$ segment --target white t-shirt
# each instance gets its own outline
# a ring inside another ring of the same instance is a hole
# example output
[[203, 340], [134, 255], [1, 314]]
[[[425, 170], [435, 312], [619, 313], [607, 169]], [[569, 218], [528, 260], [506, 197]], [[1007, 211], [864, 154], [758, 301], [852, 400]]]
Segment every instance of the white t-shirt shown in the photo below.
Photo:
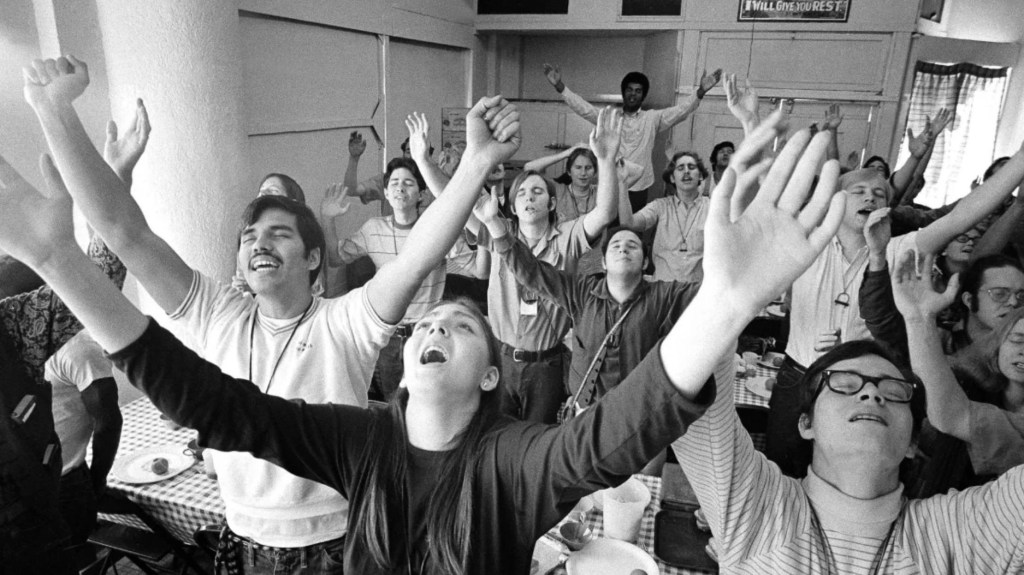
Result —
[[[195, 272], [188, 296], [170, 317], [183, 323], [198, 347], [198, 353], [233, 377], [252, 380], [260, 389], [275, 396], [302, 399], [311, 403], [335, 403], [366, 406], [368, 384], [380, 350], [389, 341], [393, 328], [382, 321], [370, 305], [362, 287], [334, 300], [315, 297], [304, 318], [274, 319], [259, 315], [255, 298]], [[230, 529], [263, 545], [278, 547], [302, 547], [339, 538], [346, 533], [348, 503], [335, 489], [294, 476], [281, 468], [245, 453], [213, 453]]]
[[[851, 263], [844, 256], [838, 238], [833, 238], [825, 249], [805, 272], [793, 283], [790, 319], [790, 331], [786, 353], [802, 366], [807, 367], [825, 352], [814, 351], [815, 343], [819, 335], [830, 330], [841, 329], [841, 341], [872, 338], [860, 313], [859, 292], [867, 265], [867, 248], [863, 249]], [[897, 257], [909, 249], [916, 249], [916, 231], [890, 239], [885, 256], [890, 269], [894, 267]], [[846, 302], [846, 306], [836, 303], [837, 299]]]
[[46, 361], [43, 374], [52, 387], [52, 409], [54, 426], [62, 446], [62, 475], [84, 463], [88, 443], [94, 431], [93, 422], [81, 398], [81, 393], [97, 380], [113, 377], [111, 363], [106, 357], [101, 347], [83, 330], [71, 338]]

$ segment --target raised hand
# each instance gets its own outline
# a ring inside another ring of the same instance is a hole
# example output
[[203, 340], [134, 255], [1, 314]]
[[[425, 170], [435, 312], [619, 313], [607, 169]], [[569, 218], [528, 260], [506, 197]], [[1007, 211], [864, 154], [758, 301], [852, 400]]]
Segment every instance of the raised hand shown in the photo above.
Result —
[[[820, 132], [811, 139], [808, 129], [797, 132], [773, 162], [756, 160], [786, 128], [785, 114], [777, 111], [742, 142], [711, 197], [705, 230], [704, 285], [724, 305], [748, 311], [751, 317], [783, 291], [810, 265], [838, 230], [845, 205], [845, 198], [835, 193], [839, 170], [838, 161], [832, 160], [824, 162], [818, 184], [809, 201], [805, 203], [819, 166], [826, 154], [831, 132]], [[766, 176], [758, 189], [758, 180], [766, 172]]]
[[598, 160], [610, 163], [614, 161], [619, 148], [622, 122], [622, 115], [619, 110], [606, 107], [599, 111], [595, 127], [590, 133], [590, 146]]
[[405, 124], [409, 133], [409, 150], [413, 159], [417, 161], [425, 161], [429, 159], [429, 153], [430, 147], [428, 135], [429, 126], [424, 114], [420, 114], [414, 112], [405, 119]]
[[473, 214], [482, 224], [487, 225], [496, 220], [500, 211], [499, 190], [498, 186], [493, 186], [489, 193], [481, 194], [473, 208]]
[[366, 151], [366, 142], [358, 131], [351, 131], [348, 147], [350, 156], [357, 157], [361, 156]]
[[891, 238], [891, 222], [889, 216], [891, 208], [885, 207], [873, 211], [868, 217], [864, 226], [863, 232], [870, 252], [875, 253], [884, 253]]
[[348, 201], [349, 189], [344, 184], [334, 183], [329, 186], [320, 205], [320, 209], [321, 219], [325, 225], [332, 225], [328, 222], [333, 218], [344, 215], [351, 208], [351, 202]]
[[88, 65], [73, 56], [69, 55], [58, 59], [34, 60], [31, 67], [23, 67], [24, 89], [24, 98], [34, 109], [46, 105], [69, 104], [84, 92], [89, 83]]
[[833, 103], [827, 107], [825, 114], [825, 118], [822, 123], [820, 129], [825, 130], [829, 130], [836, 131], [842, 122], [844, 117], [840, 112], [840, 108], [839, 104]]
[[933, 136], [933, 140], [940, 133], [953, 121], [955, 116], [952, 111], [946, 108], [941, 108], [936, 114], [935, 118], [931, 120], [930, 130]]
[[725, 76], [724, 87], [727, 99], [727, 105], [731, 113], [744, 125], [756, 123], [758, 110], [758, 97], [755, 90], [751, 85], [748, 78], [746, 78], [744, 88], [737, 85], [735, 74], [729, 74]]
[[926, 153], [932, 142], [932, 134], [930, 129], [928, 126], [917, 135], [915, 135], [912, 129], [908, 127], [907, 131], [908, 141], [908, 149], [912, 156], [919, 158], [923, 157]]
[[134, 117], [128, 129], [119, 137], [116, 123], [112, 120], [108, 121], [103, 154], [104, 158], [123, 182], [130, 183], [133, 170], [146, 148], [151, 129], [146, 108], [142, 100], [138, 98]]
[[0, 247], [15, 258], [38, 270], [40, 264], [57, 255], [79, 249], [75, 243], [72, 218], [72, 203], [60, 174], [49, 155], [43, 155], [39, 162], [47, 185], [46, 193], [40, 193], [19, 174], [4, 158], [0, 156]]
[[722, 69], [717, 69], [709, 75], [706, 69], [703, 71], [700, 80], [698, 90], [698, 98], [702, 98], [708, 91], [718, 84], [722, 76]]
[[463, 164], [468, 160], [481, 161], [491, 167], [512, 157], [521, 145], [519, 110], [499, 95], [497, 96], [481, 98], [467, 114], [466, 121], [466, 148], [463, 154]]
[[892, 283], [894, 298], [897, 308], [906, 321], [922, 321], [933, 322], [940, 312], [952, 305], [959, 288], [959, 274], [954, 274], [950, 279], [944, 292], [937, 292], [932, 284], [931, 274], [934, 262], [934, 255], [929, 254], [916, 257], [913, 251], [909, 250], [900, 256], [898, 263], [892, 273]]
[[551, 85], [556, 88], [559, 93], [565, 88], [561, 78], [560, 69], [558, 66], [552, 66], [551, 64], [545, 63], [543, 66], [545, 76]]

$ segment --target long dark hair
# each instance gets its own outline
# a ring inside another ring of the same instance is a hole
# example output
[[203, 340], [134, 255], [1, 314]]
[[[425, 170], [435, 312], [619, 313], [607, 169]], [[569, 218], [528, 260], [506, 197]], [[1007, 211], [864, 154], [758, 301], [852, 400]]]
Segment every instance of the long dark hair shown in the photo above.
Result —
[[306, 203], [304, 191], [296, 181], [288, 175], [280, 173], [269, 173], [261, 180], [257, 190], [258, 191], [266, 181], [272, 178], [277, 178], [282, 182], [286, 197], [304, 204]]
[[[475, 467], [485, 438], [499, 418], [499, 386], [482, 392], [479, 407], [467, 426], [456, 439], [456, 447], [445, 454], [439, 475], [442, 479], [434, 487], [426, 513], [430, 571], [450, 575], [463, 575], [471, 552], [471, 532], [474, 499]], [[351, 524], [357, 526], [350, 533], [353, 547], [365, 550], [380, 569], [393, 570], [396, 549], [404, 543], [408, 548], [414, 543], [406, 540], [405, 525], [392, 525], [388, 508], [402, 503], [407, 475], [409, 446], [406, 430], [405, 411], [409, 396], [407, 389], [402, 386], [385, 408], [388, 413], [370, 432], [368, 443], [374, 447], [367, 450], [360, 467], [367, 486], [366, 496], [353, 506], [354, 519]], [[430, 309], [451, 304], [458, 305], [473, 315], [484, 332], [488, 345], [490, 365], [501, 368], [500, 344], [479, 308], [471, 299], [461, 297], [454, 300], [441, 301]]]

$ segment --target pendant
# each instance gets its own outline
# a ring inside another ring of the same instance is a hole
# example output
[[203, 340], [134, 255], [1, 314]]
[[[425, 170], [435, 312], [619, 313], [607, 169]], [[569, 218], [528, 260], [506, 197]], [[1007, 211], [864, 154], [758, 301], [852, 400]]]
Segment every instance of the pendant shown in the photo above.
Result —
[[681, 243], [681, 245], [679, 251], [684, 252], [688, 249], [686, 240], [684, 238]]
[[835, 304], [847, 307], [849, 306], [850, 298], [849, 294], [844, 291], [839, 294], [834, 301]]

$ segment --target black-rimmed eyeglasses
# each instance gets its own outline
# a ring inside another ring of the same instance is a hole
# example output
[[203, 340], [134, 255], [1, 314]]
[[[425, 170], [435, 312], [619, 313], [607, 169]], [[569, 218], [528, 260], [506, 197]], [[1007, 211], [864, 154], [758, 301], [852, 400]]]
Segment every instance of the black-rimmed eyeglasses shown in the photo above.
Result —
[[815, 399], [826, 386], [832, 391], [842, 395], [854, 395], [860, 392], [868, 382], [874, 384], [878, 390], [880, 395], [888, 401], [899, 403], [909, 403], [913, 395], [916, 384], [913, 382], [888, 376], [877, 377], [864, 375], [853, 371], [829, 370], [823, 370], [815, 395]]

